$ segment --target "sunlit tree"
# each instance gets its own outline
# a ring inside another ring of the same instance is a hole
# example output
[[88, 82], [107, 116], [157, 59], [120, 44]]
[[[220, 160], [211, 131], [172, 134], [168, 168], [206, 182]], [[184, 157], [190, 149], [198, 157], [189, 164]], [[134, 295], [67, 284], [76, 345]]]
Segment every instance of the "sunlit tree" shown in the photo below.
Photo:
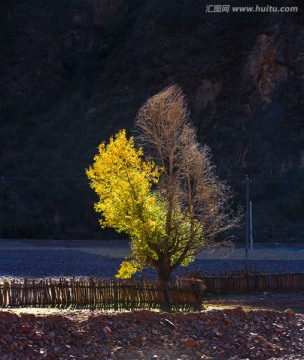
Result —
[[128, 234], [131, 240], [131, 253], [128, 261], [123, 262], [117, 277], [130, 277], [133, 273], [147, 265], [154, 267], [157, 271], [159, 280], [166, 292], [167, 301], [170, 302], [168, 283], [172, 272], [181, 265], [186, 265], [193, 261], [196, 255], [206, 249], [218, 244], [215, 240], [219, 234], [231, 229], [237, 225], [239, 217], [233, 214], [229, 206], [230, 193], [228, 187], [216, 176], [214, 167], [211, 163], [209, 148], [198, 143], [194, 129], [190, 122], [185, 98], [180, 88], [172, 85], [149, 99], [139, 110], [135, 123], [137, 131], [136, 139], [142, 147], [136, 149], [133, 138], [127, 139], [125, 130], [121, 131], [106, 144], [102, 143], [99, 147], [99, 154], [95, 156], [94, 163], [87, 171], [91, 187], [98, 193], [99, 199], [94, 208], [103, 215], [100, 222], [103, 227], [110, 227]]

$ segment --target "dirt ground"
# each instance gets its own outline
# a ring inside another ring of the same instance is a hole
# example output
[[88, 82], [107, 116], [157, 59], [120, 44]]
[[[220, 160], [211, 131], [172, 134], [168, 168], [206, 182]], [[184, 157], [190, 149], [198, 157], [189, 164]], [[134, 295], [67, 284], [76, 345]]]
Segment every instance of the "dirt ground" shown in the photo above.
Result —
[[[297, 293], [271, 293], [255, 294], [233, 295], [206, 295], [203, 303], [204, 311], [231, 309], [241, 306], [244, 311], [259, 310], [268, 310], [283, 311], [290, 309], [294, 312], [304, 314], [304, 291]], [[30, 308], [2, 308], [2, 311], [7, 311], [19, 315], [24, 313], [38, 316], [42, 316], [56, 314], [74, 318], [80, 317], [84, 319], [93, 311], [91, 310], [76, 310], [52, 308], [38, 308], [32, 307]], [[99, 310], [95, 310], [95, 314], [103, 312]]]
[[241, 306], [245, 310], [258, 310], [263, 309], [267, 310], [284, 311], [287, 309], [291, 309], [293, 312], [298, 313], [304, 314], [304, 292], [294, 293], [271, 293], [267, 292], [262, 294], [248, 295], [249, 294], [240, 295], [212, 296], [210, 295], [206, 297], [204, 302], [204, 306], [207, 310], [218, 309], [226, 309], [233, 308], [237, 306]]

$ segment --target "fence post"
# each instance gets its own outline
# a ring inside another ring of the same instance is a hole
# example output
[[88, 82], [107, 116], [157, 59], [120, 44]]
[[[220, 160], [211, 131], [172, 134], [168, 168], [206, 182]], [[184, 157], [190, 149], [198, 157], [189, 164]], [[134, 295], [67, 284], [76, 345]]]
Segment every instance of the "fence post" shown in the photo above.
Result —
[[4, 284], [4, 290], [3, 294], [4, 298], [3, 303], [5, 306], [8, 305], [9, 293], [9, 282], [5, 281]]

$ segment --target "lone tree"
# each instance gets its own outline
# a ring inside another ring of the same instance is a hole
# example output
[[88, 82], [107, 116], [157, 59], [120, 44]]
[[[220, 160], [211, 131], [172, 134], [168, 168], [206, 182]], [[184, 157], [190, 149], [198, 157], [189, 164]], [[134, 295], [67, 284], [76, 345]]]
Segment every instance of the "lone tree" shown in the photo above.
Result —
[[[99, 196], [99, 200], [95, 205], [95, 210], [101, 213], [102, 217], [100, 221], [103, 227], [110, 227], [128, 234], [131, 239], [131, 253], [128, 261], [123, 262], [117, 276], [122, 278], [129, 277], [135, 272], [148, 264], [157, 270], [159, 280], [165, 288], [168, 302], [170, 302], [168, 283], [172, 272], [180, 265], [184, 266], [193, 261], [196, 255], [206, 249], [217, 245], [216, 238], [219, 234], [231, 229], [237, 225], [239, 218], [229, 207], [230, 193], [229, 189], [217, 176], [210, 159], [210, 149], [206, 146], [201, 146], [197, 140], [194, 128], [190, 123], [185, 97], [179, 86], [170, 86], [148, 100], [139, 110], [135, 123], [137, 134], [136, 138], [142, 147], [136, 150], [133, 138], [127, 139], [125, 130], [120, 131], [108, 144], [102, 143], [99, 147], [99, 154], [94, 157], [94, 164], [86, 171], [91, 186]], [[143, 149], [149, 156], [145, 161]]]

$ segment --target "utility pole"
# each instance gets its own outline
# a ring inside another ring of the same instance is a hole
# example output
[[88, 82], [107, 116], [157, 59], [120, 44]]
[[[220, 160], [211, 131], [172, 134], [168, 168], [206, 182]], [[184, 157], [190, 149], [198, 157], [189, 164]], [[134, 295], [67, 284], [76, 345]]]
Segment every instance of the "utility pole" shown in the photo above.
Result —
[[250, 229], [249, 233], [250, 237], [250, 258], [252, 261], [253, 257], [253, 232], [252, 215], [252, 202], [250, 201]]
[[249, 236], [250, 228], [249, 230], [250, 224], [250, 209], [249, 194], [250, 180], [248, 175], [246, 175], [246, 215], [246, 240], [245, 255], [245, 259], [247, 262], [248, 258], [248, 254], [249, 240]]

